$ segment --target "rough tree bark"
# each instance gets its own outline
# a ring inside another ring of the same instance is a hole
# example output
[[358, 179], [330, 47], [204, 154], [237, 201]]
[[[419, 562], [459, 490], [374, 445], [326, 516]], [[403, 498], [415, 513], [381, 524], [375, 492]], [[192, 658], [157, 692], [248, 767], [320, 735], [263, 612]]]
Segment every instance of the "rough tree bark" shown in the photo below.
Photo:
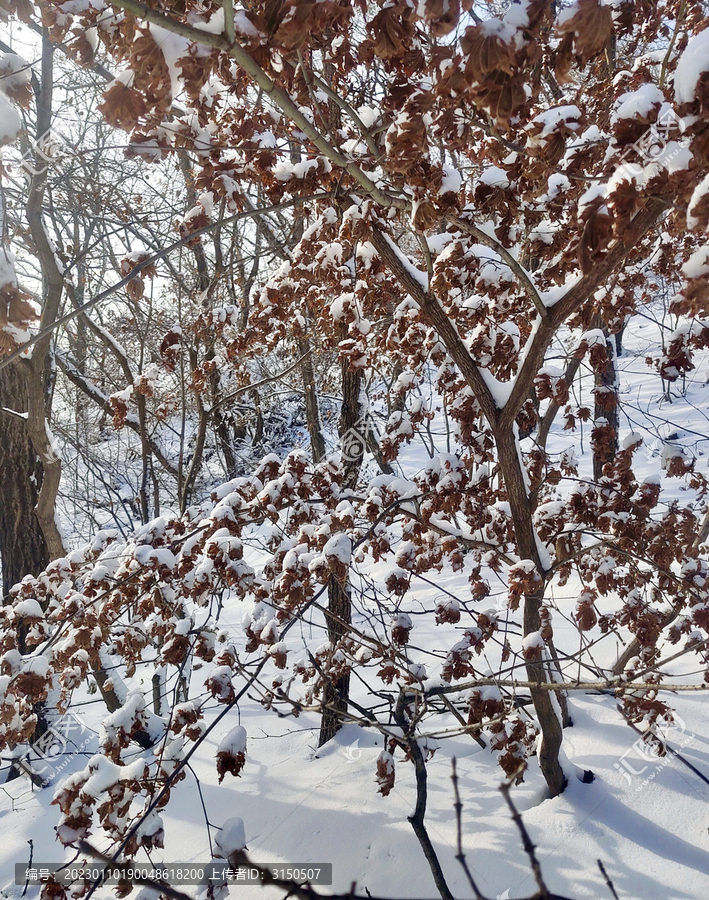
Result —
[[307, 336], [298, 340], [298, 351], [301, 355], [302, 361], [300, 366], [304, 392], [306, 421], [309, 432], [312, 456], [315, 463], [320, 463], [326, 456], [326, 447], [321, 425], [317, 392], [310, 340]]
[[[344, 472], [343, 488], [353, 489], [356, 484], [361, 466], [366, 443], [366, 438], [361, 420], [360, 394], [362, 385], [362, 372], [351, 368], [346, 358], [341, 364], [343, 398], [338, 426], [341, 443], [341, 459]], [[347, 673], [334, 682], [326, 680], [323, 695], [323, 708], [319, 738], [320, 747], [335, 735], [343, 723], [342, 714], [347, 712], [349, 695], [349, 674]], [[351, 602], [349, 580], [347, 575], [342, 583], [332, 575], [328, 585], [328, 610], [327, 614], [328, 638], [333, 648], [347, 632], [351, 619]], [[344, 324], [341, 328], [343, 340], [347, 333]]]
[[603, 424], [609, 427], [608, 439], [600, 445], [593, 444], [593, 464], [594, 480], [599, 481], [602, 476], [605, 464], [614, 460], [618, 450], [619, 416], [618, 395], [617, 391], [618, 381], [618, 375], [615, 337], [608, 334], [604, 327], [603, 332], [605, 337], [608, 360], [605, 366], [594, 374], [594, 421], [596, 425]]
[[32, 446], [26, 427], [26, 418], [28, 402], [25, 379], [14, 364], [0, 371], [0, 555], [2, 563], [2, 576], [3, 600], [7, 603], [10, 588], [26, 575], [39, 573], [50, 561], [46, 543], [35, 511], [42, 478], [42, 466]]

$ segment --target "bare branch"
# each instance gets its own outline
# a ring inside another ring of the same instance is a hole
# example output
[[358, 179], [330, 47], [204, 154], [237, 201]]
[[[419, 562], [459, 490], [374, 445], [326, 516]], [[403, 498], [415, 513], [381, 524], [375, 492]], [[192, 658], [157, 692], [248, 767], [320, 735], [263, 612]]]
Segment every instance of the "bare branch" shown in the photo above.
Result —
[[529, 858], [532, 871], [539, 889], [537, 896], [546, 900], [551, 896], [543, 878], [540, 865], [535, 852], [535, 848], [520, 814], [511, 798], [510, 793], [511, 786], [522, 767], [509, 781], [500, 785], [500, 790], [511, 812], [512, 818], [520, 833], [523, 847]]
[[[88, 397], [109, 415], [114, 414], [108, 397], [94, 383], [84, 376], [72, 362], [61, 352], [57, 350], [56, 355], [57, 363], [67, 377]], [[174, 477], [177, 477], [177, 469], [167, 458], [153, 439], [148, 437], [149, 446], [152, 453], [168, 473]], [[135, 418], [128, 416], [125, 420], [125, 425], [136, 433], [140, 434], [140, 424]]]
[[189, 234], [134, 266], [130, 273], [80, 306], [57, 318], [50, 324], [42, 328], [38, 332], [12, 352], [0, 359], [0, 370], [26, 354], [27, 350], [47, 337], [56, 329], [96, 306], [125, 286], [144, 270], [190, 242], [195, 238], [223, 225], [245, 218], [267, 214], [274, 211], [317, 200], [330, 198], [330, 194], [322, 193], [306, 197], [297, 197], [270, 207], [245, 211], [211, 223]]
[[431, 870], [434, 881], [443, 900], [453, 900], [453, 896], [448, 886], [436, 853], [425, 826], [425, 815], [427, 803], [427, 773], [425, 761], [415, 733], [415, 726], [413, 722], [407, 721], [406, 706], [407, 691], [402, 689], [394, 712], [394, 718], [401, 729], [414, 765], [416, 780], [416, 802], [414, 813], [408, 817]]
[[615, 900], [620, 900], [614, 886], [608, 874], [602, 861], [599, 858], [597, 861], [598, 866], [611, 893], [614, 899]]
[[469, 884], [474, 893], [476, 900], [486, 900], [485, 896], [480, 891], [471, 873], [463, 850], [462, 839], [462, 803], [460, 799], [456, 762], [456, 758], [454, 756], [451, 761], [452, 763], [452, 779], [455, 797], [455, 802], [454, 806], [456, 815], [457, 835], [457, 851], [456, 858], [462, 866]]

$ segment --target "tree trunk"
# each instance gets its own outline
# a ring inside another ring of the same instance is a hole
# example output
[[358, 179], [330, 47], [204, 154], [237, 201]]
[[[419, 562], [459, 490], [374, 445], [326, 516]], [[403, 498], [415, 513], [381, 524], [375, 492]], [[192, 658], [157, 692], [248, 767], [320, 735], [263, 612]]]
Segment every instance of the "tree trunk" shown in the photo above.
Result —
[[[497, 431], [496, 436], [500, 466], [503, 473], [515, 530], [520, 558], [533, 560], [542, 580], [540, 587], [533, 593], [525, 596], [523, 616], [523, 632], [525, 636], [538, 632], [541, 626], [540, 611], [545, 594], [544, 569], [541, 563], [532, 517], [532, 511], [521, 467], [514, 433], [508, 427]], [[562, 727], [549, 691], [534, 686], [530, 691], [541, 730], [541, 738], [538, 754], [540, 767], [552, 797], [564, 792], [566, 779], [559, 761], [559, 753], [562, 742]], [[525, 666], [529, 682], [541, 682], [545, 678], [543, 658], [527, 661]]]
[[[47, 543], [37, 512], [43, 477], [43, 466], [35, 450], [27, 428], [29, 402], [26, 373], [20, 370], [20, 366], [30, 367], [30, 362], [23, 361], [18, 365], [9, 365], [0, 371], [0, 556], [2, 563], [3, 606], [10, 602], [9, 589], [27, 575], [37, 575], [49, 564], [50, 558]], [[34, 711], [38, 717], [32, 741], [40, 737], [48, 727], [43, 704], [35, 704]], [[21, 761], [11, 764], [5, 782], [12, 781], [24, 772], [39, 786], [33, 774]], [[21, 653], [26, 652], [23, 627], [18, 633], [18, 648]]]
[[[27, 404], [26, 431], [36, 455], [41, 460], [42, 476], [36, 500], [35, 513], [42, 531], [50, 560], [64, 555], [63, 541], [55, 518], [55, 507], [61, 476], [61, 461], [55, 452], [49, 435], [48, 418], [55, 368], [55, 362], [52, 350], [52, 334], [48, 333], [34, 344], [28, 364], [18, 368], [18, 374], [24, 375]], [[29, 232], [40, 266], [42, 277], [42, 310], [39, 325], [42, 330], [53, 324], [58, 316], [63, 292], [64, 274], [43, 220], [43, 206], [47, 176], [47, 166], [40, 162], [39, 154], [35, 154], [35, 169], [30, 182], [26, 213]], [[53, 69], [53, 48], [46, 27], [42, 33], [41, 85], [36, 95], [37, 111], [37, 137], [42, 138], [52, 125]]]
[[320, 463], [326, 456], [326, 446], [322, 431], [319, 410], [318, 400], [312, 356], [312, 349], [310, 340], [308, 336], [298, 340], [298, 352], [302, 355], [301, 370], [305, 400], [305, 406], [306, 420], [310, 438], [312, 458], [315, 463]]
[[42, 479], [42, 466], [32, 446], [26, 427], [27, 401], [26, 380], [14, 364], [0, 370], [0, 555], [2, 563], [3, 592], [4, 604], [8, 601], [10, 588], [26, 575], [39, 573], [50, 561], [46, 543], [35, 511]]
[[594, 402], [594, 423], [596, 427], [603, 426], [604, 431], [608, 428], [607, 437], [599, 444], [593, 441], [593, 464], [594, 480], [599, 481], [602, 476], [605, 464], [614, 460], [618, 449], [619, 412], [617, 391], [618, 381], [616, 346], [615, 337], [609, 335], [604, 328], [608, 360], [606, 367], [595, 373]]
[[[338, 424], [341, 443], [341, 462], [344, 472], [343, 488], [354, 489], [362, 463], [365, 446], [365, 437], [361, 420], [360, 394], [362, 382], [362, 371], [350, 369], [349, 362], [346, 358], [341, 364], [343, 400]], [[342, 714], [347, 712], [349, 693], [349, 673], [334, 682], [326, 681], [323, 696], [323, 708], [319, 741], [319, 747], [332, 738], [342, 725]], [[351, 601], [348, 577], [342, 582], [331, 576], [328, 587], [328, 613], [327, 617], [328, 637], [334, 652], [339, 641], [347, 631], [347, 627], [351, 620]], [[342, 331], [346, 335], [346, 326], [342, 326]]]
[[[348, 705], [350, 676], [348, 672], [336, 681], [326, 680], [323, 693], [323, 705], [318, 746], [322, 746], [334, 736], [343, 724], [342, 714], [347, 712]], [[331, 576], [328, 586], [328, 636], [334, 650], [338, 642], [348, 630], [347, 626], [351, 620], [351, 601], [348, 581], [341, 583]]]

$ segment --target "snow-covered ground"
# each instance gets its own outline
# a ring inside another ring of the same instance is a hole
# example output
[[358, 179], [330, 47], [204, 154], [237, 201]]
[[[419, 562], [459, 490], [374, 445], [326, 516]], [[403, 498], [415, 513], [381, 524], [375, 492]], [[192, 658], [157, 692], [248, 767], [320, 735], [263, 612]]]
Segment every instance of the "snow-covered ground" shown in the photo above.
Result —
[[[213, 760], [219, 737], [210, 740], [163, 816], [171, 854], [153, 853], [153, 861], [209, 862], [210, 854], [202, 798], [210, 820], [216, 827], [237, 814], [244, 820], [249, 857], [259, 863], [333, 863], [333, 890], [346, 891], [354, 880], [360, 892], [385, 897], [436, 897], [432, 878], [406, 816], [413, 810], [415, 789], [412, 766], [398, 764], [396, 785], [387, 799], [378, 794], [374, 783], [375, 761], [382, 739], [355, 725], [346, 726], [333, 741], [316, 753], [317, 723], [314, 716], [303, 716], [298, 722], [278, 720], [257, 708], [244, 708], [242, 718], [249, 731], [248, 761], [240, 778], [217, 785]], [[587, 900], [609, 896], [596, 861], [601, 858], [621, 898], [644, 900], [700, 900], [709, 894], [709, 786], [672, 755], [651, 761], [635, 746], [636, 736], [618, 714], [613, 697], [583, 693], [572, 700], [573, 728], [566, 730], [564, 748], [571, 766], [592, 770], [596, 779], [588, 785], [573, 777], [561, 798], [545, 799], [545, 784], [533, 761], [524, 783], [512, 792], [535, 844], [549, 889], [566, 896]], [[472, 896], [455, 857], [456, 835], [450, 757], [456, 756], [463, 813], [464, 847], [474, 876], [487, 897], [530, 896], [536, 888], [518, 834], [497, 787], [502, 777], [493, 754], [465, 737], [445, 740], [429, 765], [429, 804], [426, 823], [455, 897]], [[7, 896], [19, 897], [24, 889], [13, 885], [15, 862], [28, 862], [28, 839], [34, 840], [34, 862], [57, 862], [66, 858], [52, 831], [59, 813], [50, 805], [52, 790], [32, 791], [23, 779], [6, 786], [2, 798], [2, 885]], [[704, 696], [680, 697], [676, 707], [688, 729], [669, 742], [703, 773], [709, 773], [709, 709]], [[280, 890], [242, 885], [231, 890], [236, 898], [279, 897]]]

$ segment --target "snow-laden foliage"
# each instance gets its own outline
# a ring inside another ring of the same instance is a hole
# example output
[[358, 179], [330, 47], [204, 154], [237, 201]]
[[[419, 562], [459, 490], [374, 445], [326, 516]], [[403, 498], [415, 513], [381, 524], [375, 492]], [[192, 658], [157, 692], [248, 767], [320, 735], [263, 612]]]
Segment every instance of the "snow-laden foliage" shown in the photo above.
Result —
[[[384, 735], [373, 778], [385, 798], [395, 789], [397, 764], [414, 766], [419, 793], [440, 732], [471, 735], [491, 748], [507, 777], [520, 783], [534, 755], [552, 796], [562, 793], [568, 780], [560, 753], [569, 690], [585, 683], [614, 690], [625, 716], [651, 734], [673, 717], [663, 692], [667, 652], [695, 657], [698, 682], [709, 681], [709, 590], [707, 478], [689, 448], [667, 434], [652, 474], [638, 471], [644, 436], [632, 429], [623, 442], [618, 357], [623, 330], [665, 298], [670, 325], [649, 361], [669, 398], [709, 347], [709, 23], [702, 3], [579, 0], [562, 7], [540, 0], [485, 6], [447, 2], [326, 2], [141, 4], [47, 0], [41, 10], [48, 37], [83, 66], [109, 65], [113, 75], [99, 108], [107, 123], [128, 135], [127, 156], [158, 168], [179, 157], [190, 190], [171, 253], [194, 251], [198, 308], [190, 320], [166, 325], [150, 354], [116, 391], [93, 393], [118, 429], [137, 428], [145, 456], [161, 454], [177, 481], [176, 497], [136, 530], [103, 532], [16, 584], [0, 614], [0, 740], [11, 750], [38, 739], [44, 716], [71, 710], [75, 694], [94, 679], [109, 709], [100, 733], [100, 751], [57, 787], [58, 838], [68, 846], [101, 830], [129, 857], [170, 840], [159, 813], [214, 726], [247, 695], [285, 718], [322, 711], [324, 742], [347, 720], [362, 722]], [[310, 447], [236, 461], [221, 411], [248, 397], [264, 427], [257, 387], [298, 369]], [[264, 242], [278, 261], [257, 270], [239, 302], [217, 303], [213, 291], [226, 270], [218, 250], [210, 280], [202, 239], [242, 219], [255, 220], [254, 258]], [[167, 425], [188, 389], [198, 414], [191, 460], [169, 459], [145, 430], [146, 402], [155, 400]], [[9, 255], [0, 260], [2, 349], [18, 360], [34, 315]], [[117, 259], [118, 286], [137, 307], [174, 272], [174, 255], [142, 248]], [[32, 101], [22, 60], [10, 53], [1, 60], [0, 141], [11, 142], [20, 126], [15, 107]], [[214, 766], [219, 783], [246, 771], [252, 738], [239, 723], [216, 745]], [[229, 479], [203, 500], [196, 485], [210, 425], [219, 436]], [[167, 712], [128, 687], [141, 665], [176, 683]], [[234, 818], [223, 827], [216, 849], [227, 859], [244, 849], [244, 825]], [[613, 635], [625, 645], [614, 666], [598, 666], [589, 648]], [[553, 628], [561, 615], [573, 621], [579, 645], [557, 648]], [[441, 627], [436, 648], [418, 646], [419, 615]], [[553, 454], [546, 443], [558, 413], [571, 446]], [[415, 585], [432, 580], [445, 589], [436, 600], [418, 598]], [[10, 14], [30, 24], [35, 7], [7, 1]], [[588, 422], [593, 472], [578, 462]], [[561, 611], [553, 591], [572, 583], [572, 605]], [[417, 440], [430, 451], [424, 465], [410, 461]], [[493, 581], [504, 585], [504, 605], [488, 601]], [[594, 382], [585, 396], [574, 388], [579, 370]], [[256, 379], [265, 358], [286, 367]], [[532, 699], [528, 715], [516, 693], [521, 683]], [[419, 807], [410, 820], [425, 850]], [[221, 613], [243, 609], [240, 629]], [[445, 429], [445, 450], [435, 442], [434, 422]], [[316, 374], [312, 359], [331, 361]]]

